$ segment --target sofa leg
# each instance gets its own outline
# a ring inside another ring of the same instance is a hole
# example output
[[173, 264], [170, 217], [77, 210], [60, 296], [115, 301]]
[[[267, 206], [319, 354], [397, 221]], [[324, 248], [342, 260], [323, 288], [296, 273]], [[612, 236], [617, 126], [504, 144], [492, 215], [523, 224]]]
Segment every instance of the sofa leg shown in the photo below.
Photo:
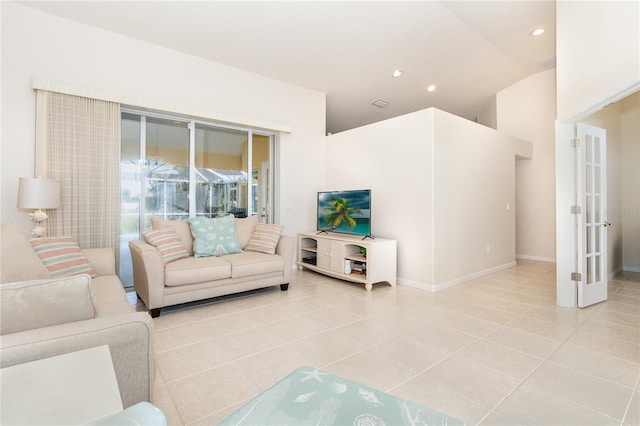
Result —
[[281, 291], [287, 291], [289, 286], [289, 283], [285, 283], [287, 284], [281, 284], [280, 287]]
[[150, 314], [152, 318], [156, 318], [160, 316], [161, 308], [154, 308], [149, 310], [149, 314]]

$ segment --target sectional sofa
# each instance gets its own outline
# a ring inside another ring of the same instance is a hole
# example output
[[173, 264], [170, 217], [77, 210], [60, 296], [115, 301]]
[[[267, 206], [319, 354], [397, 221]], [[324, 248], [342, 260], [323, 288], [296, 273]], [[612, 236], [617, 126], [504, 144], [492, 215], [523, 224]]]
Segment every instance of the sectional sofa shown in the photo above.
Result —
[[115, 254], [113, 249], [87, 249], [81, 251], [90, 265], [92, 277], [87, 274], [54, 278], [38, 256], [27, 238], [11, 222], [1, 225], [0, 234], [1, 249], [0, 256], [1, 273], [0, 296], [0, 367], [2, 368], [108, 344], [123, 405], [126, 408], [143, 401], [151, 402], [154, 379], [153, 321], [146, 312], [137, 312], [128, 301], [122, 284], [115, 272]]

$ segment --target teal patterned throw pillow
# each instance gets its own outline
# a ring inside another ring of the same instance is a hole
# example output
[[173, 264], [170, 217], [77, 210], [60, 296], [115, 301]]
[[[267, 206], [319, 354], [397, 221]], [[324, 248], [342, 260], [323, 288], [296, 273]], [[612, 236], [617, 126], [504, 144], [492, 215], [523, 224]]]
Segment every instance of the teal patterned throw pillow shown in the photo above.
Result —
[[234, 216], [230, 215], [220, 218], [213, 218], [195, 217], [188, 220], [194, 240], [194, 257], [218, 256], [241, 252], [241, 247], [236, 234]]

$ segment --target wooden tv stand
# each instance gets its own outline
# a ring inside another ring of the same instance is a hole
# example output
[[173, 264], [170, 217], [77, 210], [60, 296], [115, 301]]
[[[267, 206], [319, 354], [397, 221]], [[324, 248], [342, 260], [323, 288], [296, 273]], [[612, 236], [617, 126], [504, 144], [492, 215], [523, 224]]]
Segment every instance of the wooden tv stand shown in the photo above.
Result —
[[[299, 271], [304, 268], [333, 277], [357, 283], [364, 283], [366, 291], [371, 291], [374, 283], [386, 282], [392, 286], [396, 286], [397, 262], [397, 242], [394, 240], [378, 238], [373, 239], [367, 238], [362, 240], [362, 236], [334, 233], [325, 233], [310, 232], [298, 234], [297, 255], [297, 263]], [[349, 262], [351, 272], [347, 273], [347, 262]]]

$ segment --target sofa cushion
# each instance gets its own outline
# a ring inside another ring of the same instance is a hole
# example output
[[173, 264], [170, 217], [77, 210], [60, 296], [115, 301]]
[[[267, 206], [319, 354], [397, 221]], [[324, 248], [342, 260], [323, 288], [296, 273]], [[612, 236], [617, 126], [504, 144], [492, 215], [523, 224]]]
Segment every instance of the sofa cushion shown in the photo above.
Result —
[[127, 299], [127, 295], [121, 282], [117, 275], [109, 275], [107, 276], [99, 276], [91, 280], [91, 289], [95, 297], [95, 304], [97, 312], [96, 317], [103, 317], [133, 312], [134, 308]]
[[158, 250], [165, 264], [190, 256], [180, 238], [173, 227], [169, 227], [164, 229], [154, 230], [147, 230], [143, 231], [144, 238]]
[[220, 218], [208, 218], [200, 217], [190, 218], [188, 221], [191, 227], [191, 232], [194, 238], [194, 257], [219, 256], [240, 252], [241, 250], [235, 228], [234, 215], [228, 215]]
[[266, 273], [279, 272], [283, 272], [284, 268], [284, 257], [277, 255], [269, 255], [264, 253], [244, 251], [246, 252], [224, 256], [224, 260], [228, 262], [231, 266], [231, 278], [236, 278], [247, 277]]
[[254, 251], [269, 254], [274, 254], [284, 226], [276, 224], [261, 224], [256, 224], [256, 227], [249, 241], [245, 247], [245, 251]]
[[39, 279], [47, 279], [52, 277], [49, 272], [33, 249], [27, 237], [21, 233], [13, 223], [3, 223], [0, 228], [0, 271], [2, 275], [1, 283], [14, 282]]
[[0, 334], [13, 333], [61, 324], [95, 318], [97, 312], [91, 287], [91, 279], [87, 274], [59, 279], [37, 280], [4, 284], [0, 288], [1, 317], [0, 324]]
[[86, 274], [94, 277], [98, 276], [73, 237], [50, 237], [48, 238], [39, 238], [30, 240], [31, 245], [48, 270], [53, 278], [58, 278]]
[[208, 282], [231, 277], [231, 265], [226, 261], [222, 258], [212, 256], [199, 258], [191, 257], [179, 260], [165, 265], [165, 286], [176, 286]]
[[257, 225], [259, 220], [259, 216], [251, 216], [244, 218], [235, 218], [236, 233], [240, 244], [241, 249], [245, 250], [244, 249], [252, 235]]
[[193, 239], [189, 223], [186, 221], [165, 219], [153, 217], [151, 219], [152, 230], [157, 230], [166, 228], [170, 227], [174, 229], [182, 241], [184, 246], [191, 257], [193, 254]]

